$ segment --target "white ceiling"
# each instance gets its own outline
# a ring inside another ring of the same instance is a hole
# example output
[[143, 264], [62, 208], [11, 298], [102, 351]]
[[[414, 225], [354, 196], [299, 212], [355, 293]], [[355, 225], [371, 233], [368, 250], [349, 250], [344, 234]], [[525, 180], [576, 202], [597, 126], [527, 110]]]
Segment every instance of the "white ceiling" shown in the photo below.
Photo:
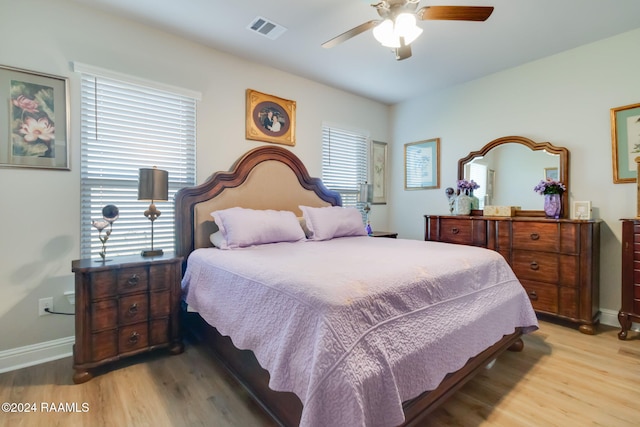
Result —
[[[640, 27], [640, 0], [438, 0], [422, 0], [419, 6], [442, 5], [495, 6], [494, 12], [486, 22], [428, 21], [418, 22], [425, 32], [412, 45], [413, 57], [398, 62], [390, 49], [382, 47], [369, 31], [330, 49], [321, 48], [322, 43], [366, 21], [379, 18], [375, 9], [365, 0], [75, 0], [167, 31], [238, 56], [389, 104], [470, 80]], [[287, 28], [286, 32], [275, 41], [245, 29], [258, 16], [262, 16]]]

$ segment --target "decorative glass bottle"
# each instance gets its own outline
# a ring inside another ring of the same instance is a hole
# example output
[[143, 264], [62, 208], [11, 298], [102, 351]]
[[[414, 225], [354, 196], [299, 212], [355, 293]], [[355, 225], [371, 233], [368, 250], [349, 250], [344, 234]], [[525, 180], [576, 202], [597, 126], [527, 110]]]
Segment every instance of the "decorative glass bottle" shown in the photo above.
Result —
[[471, 208], [472, 210], [476, 210], [480, 209], [479, 204], [479, 198], [473, 195], [473, 189], [469, 189], [468, 192], [469, 192], [469, 196], [471, 199]]

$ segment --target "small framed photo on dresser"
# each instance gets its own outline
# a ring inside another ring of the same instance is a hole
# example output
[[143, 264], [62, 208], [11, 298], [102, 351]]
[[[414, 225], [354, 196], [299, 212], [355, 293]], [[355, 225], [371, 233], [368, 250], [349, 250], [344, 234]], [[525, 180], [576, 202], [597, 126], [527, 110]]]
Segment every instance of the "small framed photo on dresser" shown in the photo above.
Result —
[[572, 205], [572, 209], [571, 216], [572, 219], [584, 220], [588, 220], [592, 219], [592, 214], [591, 201], [574, 201]]

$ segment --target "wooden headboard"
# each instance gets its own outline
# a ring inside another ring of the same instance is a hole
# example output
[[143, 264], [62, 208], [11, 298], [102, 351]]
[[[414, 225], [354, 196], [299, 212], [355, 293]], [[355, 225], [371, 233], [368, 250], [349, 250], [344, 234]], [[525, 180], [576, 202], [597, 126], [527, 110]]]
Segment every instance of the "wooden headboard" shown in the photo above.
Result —
[[298, 157], [288, 150], [277, 146], [262, 146], [249, 151], [236, 161], [229, 172], [216, 172], [202, 184], [194, 187], [185, 187], [177, 192], [175, 198], [175, 232], [176, 254], [186, 259], [194, 249], [211, 246], [209, 235], [217, 230], [210, 212], [237, 206], [245, 208], [287, 210], [294, 212], [297, 216], [301, 216], [299, 205], [318, 207], [334, 205], [341, 206], [341, 199], [339, 193], [327, 189], [320, 179], [310, 177], [305, 166]]

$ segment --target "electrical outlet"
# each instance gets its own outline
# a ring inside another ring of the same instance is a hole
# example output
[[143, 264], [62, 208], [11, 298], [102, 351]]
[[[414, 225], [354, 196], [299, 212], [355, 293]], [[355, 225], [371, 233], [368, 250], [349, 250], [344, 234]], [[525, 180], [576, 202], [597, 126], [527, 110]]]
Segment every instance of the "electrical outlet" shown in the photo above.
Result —
[[54, 310], [53, 305], [53, 297], [46, 297], [48, 298], [43, 298], [39, 299], [38, 310], [38, 314], [39, 316], [50, 315], [51, 313], [46, 312], [45, 309], [48, 309], [52, 311]]

